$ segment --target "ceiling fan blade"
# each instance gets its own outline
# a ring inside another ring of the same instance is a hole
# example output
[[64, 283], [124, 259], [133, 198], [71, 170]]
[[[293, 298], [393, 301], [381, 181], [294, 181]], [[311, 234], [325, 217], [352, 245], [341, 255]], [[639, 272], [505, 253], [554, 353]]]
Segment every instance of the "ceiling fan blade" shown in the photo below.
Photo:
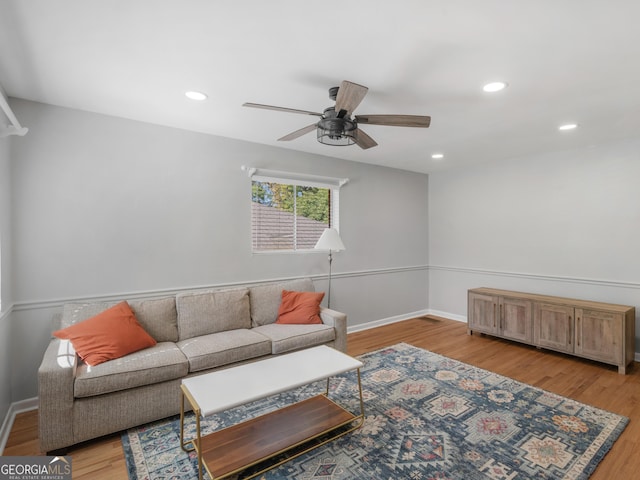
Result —
[[243, 106], [248, 107], [272, 110], [285, 112], [302, 114], [318, 116], [322, 117], [324, 115], [321, 113], [315, 112], [290, 108], [275, 106], [261, 104], [251, 103], [248, 102], [243, 104]]
[[355, 138], [356, 144], [362, 148], [362, 149], [366, 149], [374, 147], [378, 145], [371, 137], [359, 128], [357, 128]]
[[431, 116], [407, 115], [356, 115], [355, 120], [359, 123], [365, 124], [395, 126], [410, 127], [419, 127], [426, 128], [430, 126]]
[[316, 129], [317, 128], [317, 124], [312, 124], [300, 129], [293, 132], [278, 139], [278, 141], [288, 141], [293, 140]]
[[335, 111], [338, 113], [344, 109], [349, 115], [354, 111], [364, 98], [368, 91], [367, 87], [351, 82], [344, 80], [340, 86], [336, 98]]

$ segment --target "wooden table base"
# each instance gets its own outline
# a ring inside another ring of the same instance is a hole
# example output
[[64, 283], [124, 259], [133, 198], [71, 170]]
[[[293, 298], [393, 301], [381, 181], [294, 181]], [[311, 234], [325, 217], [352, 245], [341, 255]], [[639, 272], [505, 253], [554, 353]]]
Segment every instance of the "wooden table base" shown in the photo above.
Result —
[[292, 452], [282, 460], [270, 462], [247, 478], [252, 478], [339, 437], [360, 428], [364, 421], [364, 409], [360, 373], [358, 369], [358, 381], [361, 411], [359, 415], [355, 415], [335, 403], [324, 394], [318, 395], [233, 426], [217, 431], [205, 436], [201, 436], [199, 407], [192, 404], [196, 418], [196, 439], [184, 440], [184, 401], [185, 397], [192, 403], [192, 397], [183, 388], [181, 415], [181, 443], [184, 451], [197, 451], [199, 476], [201, 480], [203, 466], [213, 480], [218, 480], [236, 474], [275, 457], [285, 452]]

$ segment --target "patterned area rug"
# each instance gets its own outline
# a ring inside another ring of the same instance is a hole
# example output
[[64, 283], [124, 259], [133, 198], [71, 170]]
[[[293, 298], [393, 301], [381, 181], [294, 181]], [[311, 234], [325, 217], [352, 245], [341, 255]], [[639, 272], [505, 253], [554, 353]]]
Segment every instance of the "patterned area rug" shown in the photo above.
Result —
[[[493, 373], [405, 344], [399, 344], [361, 357], [365, 365], [362, 371], [366, 421], [362, 428], [288, 462], [259, 476], [263, 480], [286, 479], [309, 480], [399, 480], [462, 480], [587, 479], [624, 429], [629, 419], [527, 385]], [[197, 480], [196, 457], [182, 452], [179, 442], [179, 418], [172, 418], [127, 431], [122, 438], [130, 480], [179, 479]], [[205, 434], [322, 391], [326, 384], [320, 383], [249, 405], [207, 419], [202, 423]], [[356, 377], [354, 372], [332, 380], [330, 397], [357, 414], [359, 408]], [[193, 415], [188, 415], [189, 435], [195, 431]], [[247, 471], [238, 477], [246, 478]]]

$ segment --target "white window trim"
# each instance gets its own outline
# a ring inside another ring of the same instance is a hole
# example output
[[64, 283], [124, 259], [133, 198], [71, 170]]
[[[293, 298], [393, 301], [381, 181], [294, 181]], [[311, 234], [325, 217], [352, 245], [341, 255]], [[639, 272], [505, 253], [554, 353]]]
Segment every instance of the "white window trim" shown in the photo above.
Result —
[[[291, 172], [274, 170], [252, 167], [242, 166], [241, 169], [245, 172], [251, 181], [288, 184], [299, 186], [308, 186], [329, 189], [332, 191], [332, 209], [333, 227], [339, 231], [339, 194], [340, 188], [349, 182], [349, 178], [338, 178]], [[315, 252], [319, 252], [315, 249], [259, 250], [254, 250], [252, 246], [251, 250], [253, 255], [288, 254], [294, 254]]]
[[253, 167], [242, 166], [241, 169], [246, 172], [248, 177], [255, 181], [277, 183], [285, 183], [303, 186], [310, 186], [322, 188], [338, 189], [349, 182], [349, 178], [337, 178], [291, 172], [265, 169]]

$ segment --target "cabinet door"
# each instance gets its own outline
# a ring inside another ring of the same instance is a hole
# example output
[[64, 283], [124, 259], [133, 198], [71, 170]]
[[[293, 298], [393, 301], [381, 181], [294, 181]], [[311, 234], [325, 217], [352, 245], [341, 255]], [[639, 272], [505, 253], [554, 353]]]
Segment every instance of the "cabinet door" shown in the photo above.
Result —
[[500, 335], [506, 338], [528, 343], [532, 343], [533, 335], [532, 326], [533, 306], [531, 301], [517, 298], [501, 297], [499, 303], [500, 308], [499, 315], [499, 323]]
[[469, 292], [468, 297], [468, 328], [470, 332], [474, 331], [496, 335], [498, 331], [497, 326], [497, 317], [498, 297], [488, 295]]
[[550, 349], [569, 353], [573, 353], [574, 349], [573, 344], [574, 308], [570, 306], [556, 304], [540, 303], [536, 302], [534, 308], [534, 343], [538, 346]]
[[575, 352], [579, 355], [596, 360], [619, 365], [624, 363], [622, 342], [623, 336], [623, 314], [585, 309], [575, 309], [576, 327]]

